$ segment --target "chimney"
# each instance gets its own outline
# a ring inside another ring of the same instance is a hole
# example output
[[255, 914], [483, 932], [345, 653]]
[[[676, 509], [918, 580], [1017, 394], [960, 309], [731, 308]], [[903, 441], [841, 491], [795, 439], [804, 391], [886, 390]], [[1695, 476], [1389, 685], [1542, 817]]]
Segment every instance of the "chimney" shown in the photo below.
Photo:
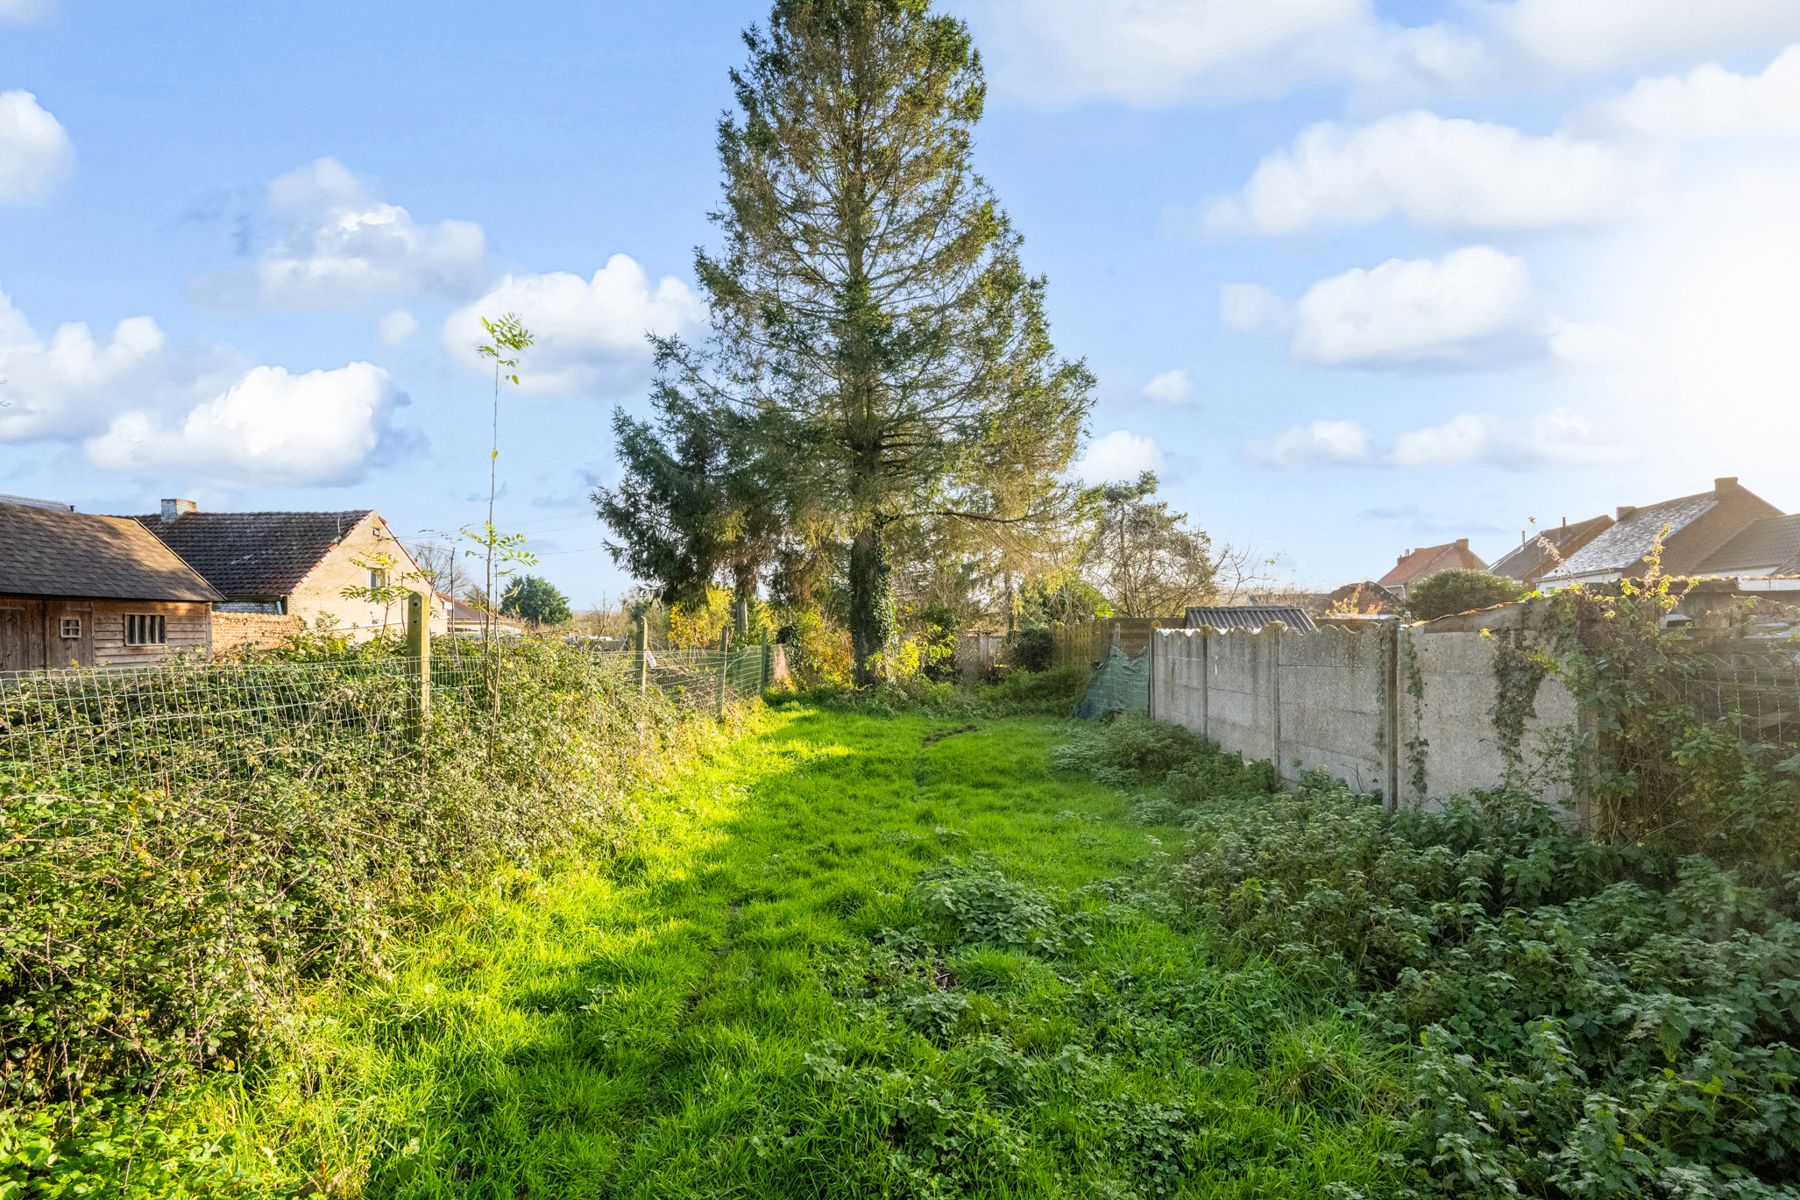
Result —
[[1616, 521], [1623, 521], [1637, 511], [1636, 506], [1623, 505], [1616, 508]]
[[1738, 477], [1720, 477], [1715, 480], [1715, 493], [1722, 496], [1742, 489]]
[[1458, 550], [1465, 551], [1469, 550], [1469, 539], [1465, 537], [1457, 539], [1453, 547]]
[[197, 506], [194, 501], [186, 499], [165, 498], [160, 501], [160, 519], [163, 524], [173, 523], [178, 520], [180, 516], [197, 512]]
[[1566, 530], [1568, 526], [1568, 520], [1566, 516], [1564, 516], [1561, 521], [1562, 528]]

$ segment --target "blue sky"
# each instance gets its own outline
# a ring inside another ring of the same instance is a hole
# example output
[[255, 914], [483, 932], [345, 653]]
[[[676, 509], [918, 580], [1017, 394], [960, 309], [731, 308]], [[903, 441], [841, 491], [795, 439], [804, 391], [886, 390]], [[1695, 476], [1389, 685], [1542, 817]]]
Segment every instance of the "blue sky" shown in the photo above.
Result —
[[[1088, 360], [1102, 382], [1085, 471], [1094, 478], [1157, 466], [1178, 503], [1220, 540], [1275, 555], [1293, 581], [1327, 585], [1378, 574], [1405, 548], [1466, 535], [1490, 559], [1515, 542], [1527, 519], [1577, 518], [1704, 488], [1728, 473], [1790, 511], [1800, 509], [1800, 398], [1793, 353], [1800, 233], [1800, 7], [1787, 0], [1509, 0], [1371, 5], [1364, 0], [957, 0], [988, 62], [992, 91], [977, 158], [1026, 238], [1027, 264], [1047, 274], [1058, 345]], [[103, 5], [95, 0], [0, 0], [0, 493], [62, 498], [90, 511], [140, 511], [171, 494], [214, 507], [378, 507], [401, 532], [450, 529], [481, 518], [488, 392], [467, 351], [475, 313], [515, 307], [542, 335], [503, 411], [501, 527], [529, 533], [547, 574], [583, 605], [623, 591], [584, 493], [615, 474], [608, 421], [614, 403], [641, 408], [648, 371], [643, 330], [693, 331], [701, 318], [689, 266], [718, 192], [712, 135], [743, 26], [766, 15], [760, 3], [530, 4]]]

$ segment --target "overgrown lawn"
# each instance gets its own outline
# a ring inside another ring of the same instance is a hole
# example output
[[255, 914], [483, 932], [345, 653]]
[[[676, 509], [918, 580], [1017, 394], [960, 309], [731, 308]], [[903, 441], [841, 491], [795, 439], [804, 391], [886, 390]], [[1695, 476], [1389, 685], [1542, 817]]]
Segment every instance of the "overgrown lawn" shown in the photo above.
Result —
[[447, 901], [443, 919], [383, 974], [313, 996], [277, 1065], [215, 1080], [185, 1107], [255, 1188], [344, 1196], [1281, 1196], [1390, 1194], [1401, 1185], [1400, 1128], [1411, 1114], [1402, 1057], [1334, 1004], [1178, 917], [1153, 881], [1186, 850], [1187, 833], [1135, 819], [1129, 792], [1051, 771], [1048, 753], [1070, 726], [1048, 718], [972, 719], [797, 709], [765, 715], [752, 734], [641, 801], [641, 823], [628, 851], [533, 874], [517, 871]]

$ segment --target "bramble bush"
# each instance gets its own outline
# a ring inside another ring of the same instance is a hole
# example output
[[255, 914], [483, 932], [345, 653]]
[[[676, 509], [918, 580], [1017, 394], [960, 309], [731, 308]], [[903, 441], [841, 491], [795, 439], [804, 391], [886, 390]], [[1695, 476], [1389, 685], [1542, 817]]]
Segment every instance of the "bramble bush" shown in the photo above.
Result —
[[1195, 920], [1225, 929], [1251, 961], [1267, 957], [1349, 1003], [1388, 1038], [1414, 1044], [1418, 1110], [1408, 1154], [1438, 1192], [1466, 1196], [1794, 1196], [1800, 1164], [1800, 875], [1759, 886], [1707, 858], [1634, 845], [1591, 841], [1530, 798], [1499, 793], [1450, 802], [1441, 812], [1395, 812], [1322, 777], [1277, 794], [1237, 759], [1198, 743], [1194, 761], [1169, 765], [1178, 737], [1128, 719], [1081, 734], [1058, 756], [1063, 765], [1103, 779], [1166, 783], [1159, 819], [1183, 822], [1195, 837], [1189, 855], [1169, 873], [1172, 889]]
[[[0, 734], [34, 750], [0, 765], [0, 1111], [68, 1113], [72, 1121], [109, 1097], [166, 1095], [204, 1070], [236, 1068], [266, 1044], [302, 984], [352, 963], [382, 970], [391, 939], [427, 912], [433, 890], [507, 860], [524, 863], [572, 842], [601, 846], [622, 837], [631, 820], [625, 791], [701, 734], [658, 693], [557, 645], [521, 643], [502, 655], [497, 717], [484, 682], [455, 678], [442, 659], [431, 720], [416, 733], [409, 719], [410, 691], [391, 644], [373, 643], [293, 674], [292, 707], [235, 723], [219, 708], [238, 671], [289, 670], [320, 657], [316, 646], [244, 665], [185, 665], [177, 688], [159, 670], [110, 678], [103, 689], [75, 680], [24, 681], [0, 694]], [[183, 719], [159, 723], [154, 741], [132, 746], [132, 784], [122, 784], [114, 756], [133, 739], [131, 719], [152, 704]], [[40, 1128], [15, 1113], [0, 1130], [7, 1155], [69, 1130]], [[309, 720], [325, 709], [343, 719]]]

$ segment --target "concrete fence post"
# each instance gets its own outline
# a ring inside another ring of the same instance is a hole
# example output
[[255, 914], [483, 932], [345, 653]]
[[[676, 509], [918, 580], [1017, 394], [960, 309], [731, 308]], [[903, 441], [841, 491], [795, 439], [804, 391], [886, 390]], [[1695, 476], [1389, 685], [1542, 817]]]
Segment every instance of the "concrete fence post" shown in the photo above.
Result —
[[417, 591], [408, 593], [406, 628], [407, 654], [412, 671], [414, 735], [421, 734], [430, 711], [432, 682], [430, 624], [431, 608], [429, 595]]
[[1385, 777], [1384, 796], [1386, 808], [1391, 812], [1399, 809], [1400, 767], [1400, 692], [1399, 651], [1403, 625], [1398, 621], [1387, 622], [1382, 635], [1382, 689], [1385, 711], [1380, 714], [1385, 745]]
[[1280, 621], [1271, 623], [1266, 629], [1268, 640], [1271, 746], [1271, 759], [1277, 779], [1284, 778], [1282, 754], [1280, 675], [1280, 648], [1284, 626]]
[[1199, 632], [1199, 697], [1200, 731], [1203, 738], [1210, 739], [1210, 645], [1213, 631], [1207, 627], [1202, 627]]

